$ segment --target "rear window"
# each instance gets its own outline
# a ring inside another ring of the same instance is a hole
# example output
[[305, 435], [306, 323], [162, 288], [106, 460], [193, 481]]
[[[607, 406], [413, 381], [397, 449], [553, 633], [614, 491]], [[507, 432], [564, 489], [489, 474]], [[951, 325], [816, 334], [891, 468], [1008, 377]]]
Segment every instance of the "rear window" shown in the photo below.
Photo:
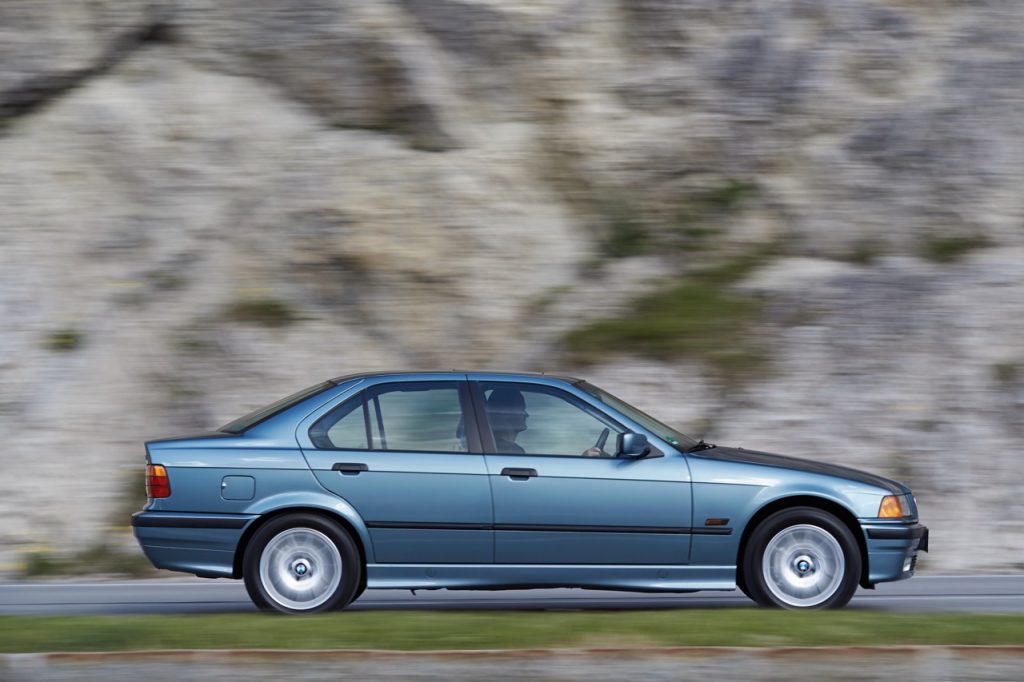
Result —
[[237, 435], [261, 422], [266, 420], [306, 399], [314, 396], [336, 385], [333, 381], [325, 381], [288, 396], [237, 419], [220, 428], [219, 431]]

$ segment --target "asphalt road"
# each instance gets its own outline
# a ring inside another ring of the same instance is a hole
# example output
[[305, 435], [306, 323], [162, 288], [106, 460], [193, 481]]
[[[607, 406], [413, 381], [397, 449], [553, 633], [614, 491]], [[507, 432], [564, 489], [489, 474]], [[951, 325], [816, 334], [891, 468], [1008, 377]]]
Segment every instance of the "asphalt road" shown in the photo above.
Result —
[[[93, 614], [241, 613], [255, 611], [240, 580], [159, 579], [110, 582], [28, 582], [0, 584], [0, 614], [42, 615]], [[741, 592], [704, 592], [680, 595], [597, 591], [574, 589], [488, 591], [484, 592], [436, 591], [376, 590], [368, 591], [348, 609], [359, 610], [616, 610], [687, 608], [738, 608], [754, 606]], [[910, 580], [879, 585], [875, 591], [859, 590], [848, 608], [900, 612], [1024, 612], [1024, 575], [982, 576], [918, 576]]]

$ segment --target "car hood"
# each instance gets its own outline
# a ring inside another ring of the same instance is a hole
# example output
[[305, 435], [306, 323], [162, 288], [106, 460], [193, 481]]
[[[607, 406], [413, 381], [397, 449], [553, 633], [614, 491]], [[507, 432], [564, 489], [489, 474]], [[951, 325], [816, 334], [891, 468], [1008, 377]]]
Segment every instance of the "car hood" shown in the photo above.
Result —
[[745, 449], [720, 446], [700, 452], [698, 456], [724, 461], [762, 465], [810, 473], [820, 474], [842, 478], [874, 486], [896, 494], [910, 493], [910, 489], [898, 482], [870, 473], [848, 467], [776, 454]]

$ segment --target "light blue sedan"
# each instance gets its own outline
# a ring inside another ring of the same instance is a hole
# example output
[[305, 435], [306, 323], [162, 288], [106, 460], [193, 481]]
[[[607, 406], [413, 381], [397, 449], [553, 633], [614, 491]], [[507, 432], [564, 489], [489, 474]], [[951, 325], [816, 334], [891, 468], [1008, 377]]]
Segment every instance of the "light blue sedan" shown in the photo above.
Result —
[[564, 587], [673, 592], [740, 589], [760, 605], [797, 609], [843, 607], [858, 588], [913, 576], [918, 551], [927, 551], [928, 530], [918, 523], [916, 501], [905, 485], [855, 469], [695, 441], [585, 381], [560, 375], [454, 372], [358, 374], [323, 382], [237, 420], [208, 435], [147, 442], [147, 506], [133, 516], [134, 533], [150, 561], [157, 567], [209, 577], [242, 578], [255, 605], [293, 614], [343, 608], [367, 589], [499, 589], [513, 587]]

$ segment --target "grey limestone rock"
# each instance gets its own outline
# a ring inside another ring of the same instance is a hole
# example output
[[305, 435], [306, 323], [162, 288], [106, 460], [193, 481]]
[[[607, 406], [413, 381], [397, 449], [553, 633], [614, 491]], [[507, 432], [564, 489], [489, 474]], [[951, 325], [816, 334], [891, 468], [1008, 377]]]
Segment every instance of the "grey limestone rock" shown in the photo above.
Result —
[[[913, 484], [938, 539], [926, 566], [947, 569], [1008, 567], [1006, 542], [1019, 554], [1024, 510], [1019, 499], [1024, 367], [1024, 192], [1024, 4], [1015, 0], [791, 0], [755, 3], [736, 0], [3, 0], [0, 11], [0, 434], [6, 446], [0, 492], [0, 523], [0, 571], [11, 571], [30, 545], [83, 547], [114, 523], [126, 478], [142, 464], [142, 441], [184, 430], [207, 429], [327, 376], [362, 370], [417, 366], [564, 370], [582, 374], [699, 436], [871, 468]], [[709, 366], [690, 356], [669, 363], [620, 349], [590, 368], [570, 367], [562, 336], [589, 321], [629, 314], [637, 298], [701, 271], [758, 256], [757, 268], [721, 285], [756, 302], [762, 314], [748, 331], [771, 352], [771, 370], [727, 386]], [[73, 451], [80, 471], [59, 500], [46, 485]]]

